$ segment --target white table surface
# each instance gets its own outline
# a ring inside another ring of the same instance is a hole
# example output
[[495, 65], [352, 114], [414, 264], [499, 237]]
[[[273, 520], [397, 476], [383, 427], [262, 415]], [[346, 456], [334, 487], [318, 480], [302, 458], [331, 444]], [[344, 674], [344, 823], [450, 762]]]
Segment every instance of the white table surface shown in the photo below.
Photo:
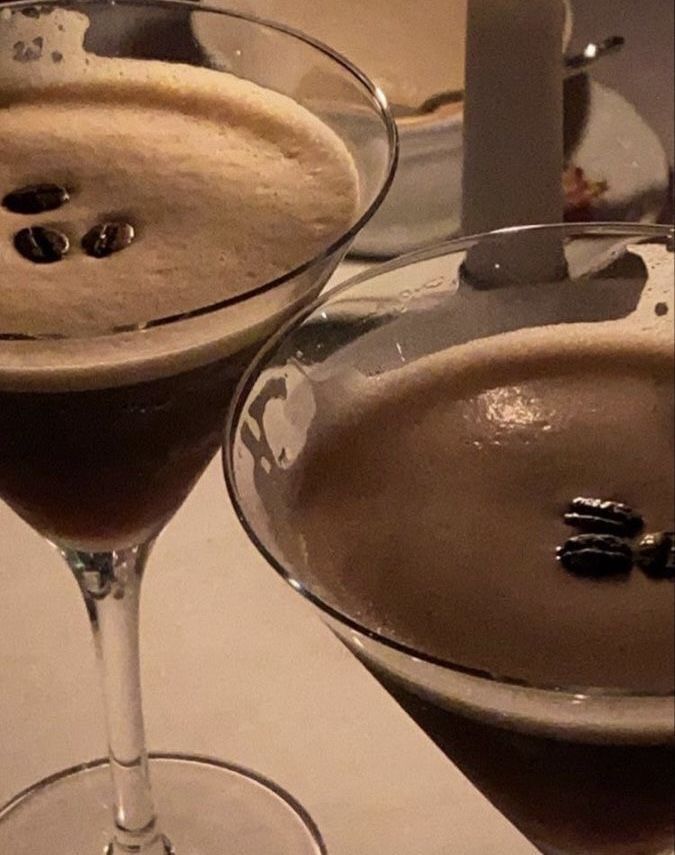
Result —
[[[308, 604], [281, 582], [249, 543], [234, 516], [223, 483], [220, 460], [216, 459], [158, 542], [146, 579], [142, 609], [143, 674], [148, 738], [150, 749], [201, 753], [233, 761], [266, 774], [293, 793], [315, 817], [332, 855], [526, 855], [535, 851], [423, 735], [370, 676], [334, 638]], [[94, 657], [85, 612], [77, 587], [56, 553], [0, 502], [0, 802], [49, 773], [104, 753], [102, 714]], [[347, 264], [340, 277], [359, 268]]]

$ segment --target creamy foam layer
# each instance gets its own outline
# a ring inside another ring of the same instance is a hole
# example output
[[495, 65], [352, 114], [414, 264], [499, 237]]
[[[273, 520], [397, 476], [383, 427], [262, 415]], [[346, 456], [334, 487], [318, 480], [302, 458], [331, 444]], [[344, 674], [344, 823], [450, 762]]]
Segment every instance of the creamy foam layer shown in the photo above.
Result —
[[542, 685], [614, 687], [636, 691], [673, 691], [675, 618], [672, 581], [653, 581], [635, 568], [628, 580], [591, 580], [570, 575], [556, 562], [556, 548], [575, 532], [565, 525], [562, 516], [570, 499], [582, 495], [626, 501], [643, 514], [647, 530], [673, 530], [673, 352], [671, 319], [661, 318], [661, 335], [630, 334], [625, 324], [549, 327], [532, 332], [514, 332], [459, 347], [390, 373], [351, 381], [329, 403], [320, 392], [319, 415], [293, 477], [295, 496], [292, 517], [306, 561], [309, 587], [370, 627], [437, 657], [492, 673]]
[[[355, 164], [343, 143], [331, 129], [291, 99], [228, 74], [180, 65], [91, 57], [75, 49], [71, 38], [58, 54], [62, 59], [28, 65], [0, 63], [0, 120], [4, 139], [0, 152], [0, 196], [27, 184], [52, 182], [66, 186], [72, 198], [60, 209], [35, 216], [16, 215], [0, 207], [0, 333], [24, 336], [62, 336], [94, 340], [69, 347], [57, 342], [0, 342], [0, 388], [11, 372], [11, 385], [16, 387], [23, 366], [32, 378], [41, 365], [57, 384], [54, 366], [127, 360], [136, 347], [143, 360], [155, 351], [181, 349], [176, 329], [162, 336], [156, 347], [149, 336], [104, 342], [104, 332], [190, 311], [245, 293], [298, 267], [324, 250], [353, 224], [359, 196]], [[13, 234], [29, 225], [50, 226], [69, 236], [72, 250], [62, 262], [36, 266], [13, 249]], [[138, 235], [130, 247], [106, 259], [89, 258], [78, 244], [90, 227], [105, 220], [125, 220], [134, 226]], [[279, 308], [258, 304], [252, 317], [233, 319], [232, 333], [253, 329]], [[182, 347], [197, 344], [197, 330], [193, 324]], [[218, 318], [220, 338], [227, 332], [227, 315]], [[59, 11], [50, 15], [49, 32], [55, 31]], [[21, 27], [46, 26], [24, 18]]]

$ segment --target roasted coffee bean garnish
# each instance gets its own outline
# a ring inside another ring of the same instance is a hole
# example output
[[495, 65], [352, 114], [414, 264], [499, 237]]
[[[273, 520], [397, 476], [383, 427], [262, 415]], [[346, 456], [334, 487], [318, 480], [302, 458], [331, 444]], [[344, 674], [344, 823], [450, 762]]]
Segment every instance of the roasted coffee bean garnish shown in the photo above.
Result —
[[135, 238], [135, 231], [133, 226], [128, 223], [115, 221], [96, 224], [82, 239], [81, 244], [86, 253], [95, 258], [104, 258], [129, 246]]
[[2, 201], [2, 205], [11, 212], [16, 214], [33, 215], [57, 209], [69, 201], [69, 194], [65, 188], [55, 184], [43, 183], [19, 188], [5, 195]]
[[632, 551], [629, 545], [619, 538], [610, 534], [583, 534], [568, 539], [564, 545], [557, 550], [558, 558], [565, 569], [577, 575], [597, 578], [629, 574], [633, 561]]
[[639, 542], [636, 552], [636, 563], [648, 576], [656, 578], [675, 578], [675, 532], [658, 532], [644, 535]]
[[632, 537], [642, 530], [644, 523], [642, 517], [625, 504], [618, 502], [581, 497], [573, 500], [564, 516], [564, 520], [566, 524], [581, 531], [598, 534], [603, 533], [613, 534], [623, 537]]
[[66, 235], [56, 230], [39, 226], [34, 226], [18, 231], [14, 237], [14, 245], [16, 249], [24, 258], [37, 264], [48, 264], [62, 260], [69, 250], [70, 243]]

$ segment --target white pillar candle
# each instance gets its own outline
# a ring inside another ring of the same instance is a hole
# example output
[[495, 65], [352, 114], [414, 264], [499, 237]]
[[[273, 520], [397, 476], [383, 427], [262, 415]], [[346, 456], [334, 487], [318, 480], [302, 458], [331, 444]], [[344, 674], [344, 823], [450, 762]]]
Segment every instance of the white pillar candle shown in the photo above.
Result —
[[[516, 225], [558, 223], [564, 214], [561, 181], [563, 166], [563, 78], [562, 49], [565, 12], [563, 0], [468, 0], [464, 130], [463, 233], [473, 234]], [[564, 260], [560, 238], [540, 233], [509, 243], [508, 258], [498, 244], [485, 243], [468, 254], [466, 268], [473, 279], [490, 284], [505, 280], [555, 280], [564, 275]]]

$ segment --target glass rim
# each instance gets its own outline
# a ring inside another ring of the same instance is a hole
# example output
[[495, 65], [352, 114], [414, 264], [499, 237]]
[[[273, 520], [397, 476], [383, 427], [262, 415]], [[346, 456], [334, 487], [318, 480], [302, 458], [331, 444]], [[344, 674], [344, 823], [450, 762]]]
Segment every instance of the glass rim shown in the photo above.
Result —
[[399, 157], [399, 134], [384, 92], [347, 58], [320, 40], [284, 24], [245, 13], [188, 0], [0, 0], [0, 13], [5, 11], [18, 12], [26, 8], [45, 7], [61, 8], [72, 11], [88, 7], [129, 7], [145, 10], [154, 8], [165, 9], [180, 9], [195, 14], [216, 15], [259, 26], [289, 37], [314, 49], [338, 65], [354, 79], [370, 97], [386, 131], [388, 154], [384, 179], [378, 192], [366, 209], [351, 226], [317, 254], [283, 274], [246, 291], [187, 311], [141, 321], [131, 327], [127, 325], [98, 332], [91, 336], [81, 335], [53, 335], [48, 332], [25, 335], [0, 331], [0, 341], [39, 341], [45, 339], [65, 341], [100, 338], [175, 324], [205, 315], [209, 315], [267, 293], [300, 276], [347, 246], [371, 219], [388, 193], [395, 175]]
[[558, 232], [564, 237], [616, 237], [673, 241], [675, 237], [675, 225], [603, 222], [599, 223], [557, 224], [514, 226], [489, 232], [447, 240], [401, 256], [391, 261], [376, 265], [323, 294], [289, 320], [266, 343], [248, 367], [236, 388], [228, 412], [224, 433], [222, 460], [227, 491], [239, 522], [257, 550], [277, 574], [305, 599], [338, 624], [410, 659], [491, 684], [551, 693], [576, 695], [583, 694], [593, 699], [638, 699], [669, 700], [675, 697], [675, 690], [663, 693], [630, 691], [610, 687], [543, 684], [493, 673], [432, 655], [374, 630], [327, 602], [295, 577], [293, 570], [275, 557], [263, 542], [248, 520], [238, 488], [234, 462], [234, 450], [242, 414], [254, 385], [268, 366], [270, 358], [284, 340], [318, 310], [361, 284], [405, 267], [411, 267], [420, 262], [465, 251], [480, 242], [501, 239], [511, 234]]

